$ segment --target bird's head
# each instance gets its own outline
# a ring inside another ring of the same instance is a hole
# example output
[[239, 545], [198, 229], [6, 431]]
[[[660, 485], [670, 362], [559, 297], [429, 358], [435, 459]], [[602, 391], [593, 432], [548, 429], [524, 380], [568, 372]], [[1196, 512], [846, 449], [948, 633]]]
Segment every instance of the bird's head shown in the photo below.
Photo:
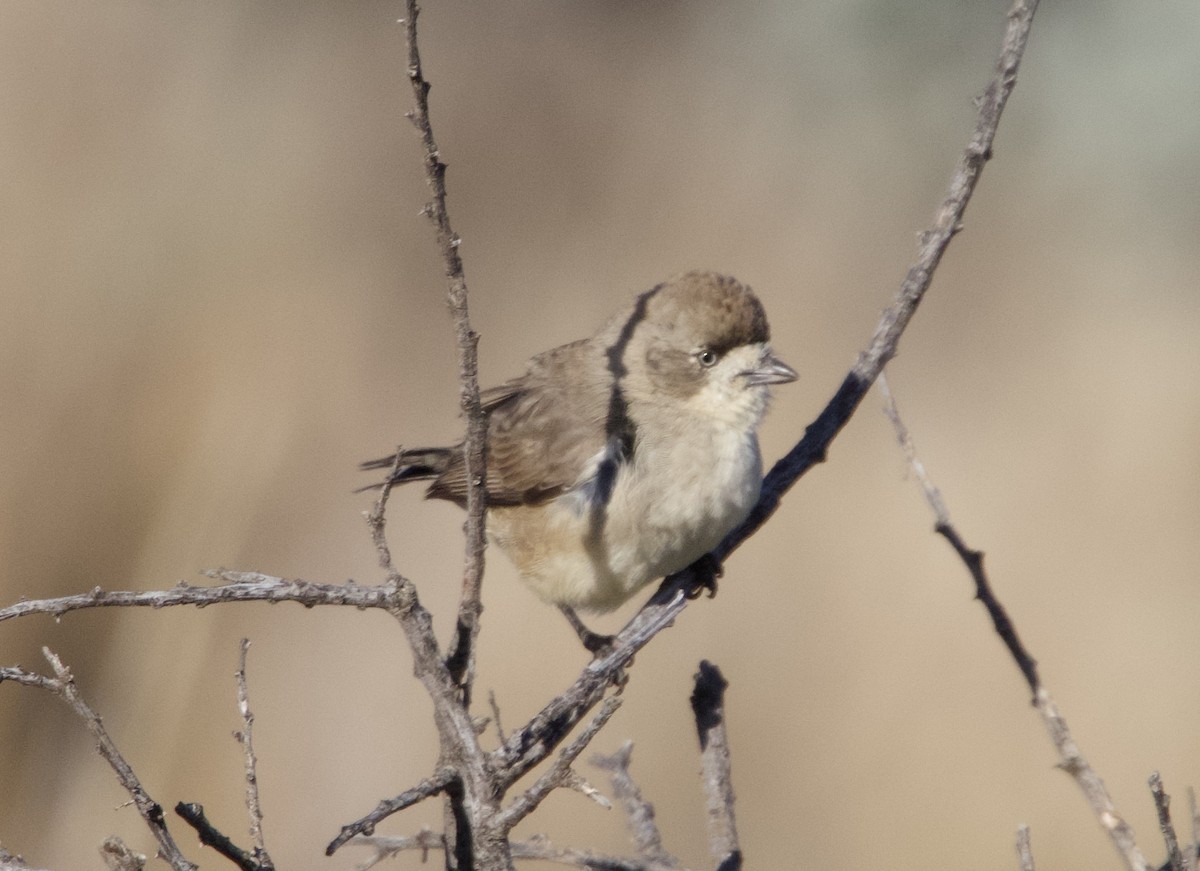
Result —
[[763, 307], [751, 289], [732, 278], [712, 272], [697, 271], [680, 274], [639, 297], [622, 331], [629, 343], [620, 357], [625, 370], [621, 383], [630, 403], [651, 403], [658, 409], [715, 419], [748, 431], [756, 427], [766, 409], [770, 385], [795, 381], [798, 373], [773, 355], [769, 343], [769, 327]]

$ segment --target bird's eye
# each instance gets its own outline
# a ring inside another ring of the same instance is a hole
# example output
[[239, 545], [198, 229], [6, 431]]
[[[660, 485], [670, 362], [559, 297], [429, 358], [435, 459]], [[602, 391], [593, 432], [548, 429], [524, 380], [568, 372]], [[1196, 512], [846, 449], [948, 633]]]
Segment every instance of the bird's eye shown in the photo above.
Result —
[[709, 349], [702, 349], [697, 352], [696, 357], [700, 364], [705, 368], [709, 368], [715, 365], [719, 361], [719, 356], [716, 352]]

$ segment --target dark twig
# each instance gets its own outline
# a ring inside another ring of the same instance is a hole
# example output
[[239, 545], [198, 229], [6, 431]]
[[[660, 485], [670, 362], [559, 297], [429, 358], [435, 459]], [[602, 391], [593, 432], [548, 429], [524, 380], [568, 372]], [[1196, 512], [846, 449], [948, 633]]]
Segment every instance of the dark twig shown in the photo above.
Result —
[[702, 754], [702, 769], [705, 792], [710, 850], [719, 871], [738, 871], [742, 866], [742, 855], [737, 834], [734, 810], [735, 797], [732, 787], [730, 753], [724, 713], [724, 693], [728, 684], [717, 667], [708, 661], [701, 661], [695, 680], [691, 701]]
[[1005, 642], [1033, 692], [1033, 704], [1040, 714], [1059, 754], [1059, 766], [1073, 777], [1083, 792], [1101, 826], [1105, 829], [1130, 871], [1145, 871], [1147, 863], [1137, 844], [1131, 827], [1117, 811], [1104, 783], [1083, 756], [1056, 704], [1040, 681], [1032, 657], [1025, 651], [1003, 609], [993, 593], [983, 567], [982, 554], [968, 547], [951, 524], [945, 504], [923, 465], [917, 460], [911, 437], [901, 418], [885, 379], [880, 383], [887, 405], [886, 412], [893, 423], [899, 440], [937, 518], [936, 531], [949, 541], [968, 569], [976, 583], [977, 597], [987, 605], [997, 631]]
[[98, 751], [114, 770], [120, 783], [130, 795], [133, 803], [153, 834], [159, 845], [159, 855], [178, 871], [194, 871], [197, 867], [184, 857], [167, 828], [162, 808], [145, 790], [131, 767], [121, 754], [105, 729], [99, 715], [85, 702], [76, 686], [71, 672], [52, 651], [44, 647], [43, 654], [55, 672], [56, 679], [12, 667], [0, 668], [0, 682], [7, 680], [48, 690], [63, 700], [83, 719], [96, 742]]
[[257, 775], [257, 760], [253, 747], [252, 729], [254, 717], [249, 707], [246, 668], [247, 655], [250, 644], [249, 639], [242, 638], [240, 645], [239, 665], [235, 676], [236, 680], [239, 712], [243, 720], [243, 728], [235, 735], [244, 750], [246, 786], [246, 805], [249, 817], [252, 847], [251, 851], [257, 867], [263, 871], [273, 871], [274, 865], [266, 848], [262, 828], [262, 813], [259, 798]]
[[448, 285], [448, 301], [453, 316], [459, 356], [460, 406], [468, 422], [464, 448], [467, 489], [466, 552], [462, 590], [455, 635], [450, 645], [447, 659], [452, 677], [459, 686], [465, 706], [469, 708], [475, 669], [476, 644], [482, 607], [480, 596], [484, 565], [485, 531], [486, 418], [481, 408], [477, 374], [477, 354], [478, 336], [471, 327], [468, 312], [468, 294], [463, 266], [459, 251], [461, 239], [452, 229], [446, 205], [445, 164], [435, 140], [429, 117], [428, 97], [430, 85], [423, 75], [417, 39], [417, 20], [420, 10], [416, 0], [406, 0], [405, 32], [408, 56], [407, 67], [415, 104], [407, 116], [418, 130], [423, 150], [426, 179], [432, 191], [432, 198], [423, 209], [434, 225]]
[[1170, 798], [1165, 792], [1159, 772], [1155, 771], [1149, 777], [1149, 784], [1156, 811], [1161, 833], [1166, 847], [1170, 871], [1188, 871], [1170, 815]]
[[917, 456], [910, 434], [902, 420], [889, 388], [885, 374], [880, 376], [879, 385], [885, 399], [884, 411], [891, 421], [899, 442], [928, 502], [935, 513], [936, 521], [935, 531], [948, 541], [968, 569], [975, 584], [976, 597], [984, 606], [992, 620], [996, 632], [1002, 639], [1026, 680], [1032, 693], [1036, 694], [1040, 684], [1036, 662], [1023, 645], [1006, 611], [993, 592], [983, 565], [984, 554], [967, 546], [951, 523], [948, 510], [938, 488], [933, 484], [925, 468]]
[[265, 866], [261, 866], [251, 853], [239, 847], [226, 835], [218, 829], [207, 819], [202, 804], [179, 802], [174, 809], [177, 815], [186, 821], [197, 833], [202, 845], [210, 847], [236, 865], [243, 871], [265, 871]]

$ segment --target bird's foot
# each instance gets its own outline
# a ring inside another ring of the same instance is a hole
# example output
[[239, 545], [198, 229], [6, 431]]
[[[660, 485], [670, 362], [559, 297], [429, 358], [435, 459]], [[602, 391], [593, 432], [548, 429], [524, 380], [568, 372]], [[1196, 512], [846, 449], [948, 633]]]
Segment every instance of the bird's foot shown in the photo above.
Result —
[[[560, 604], [559, 608], [568, 621], [583, 645], [592, 655], [594, 660], [603, 659], [615, 650], [616, 636], [596, 633], [586, 627], [571, 607]], [[611, 682], [619, 693], [628, 681], [627, 668], [634, 661], [631, 657], [628, 662], [613, 675]]]
[[596, 658], [600, 658], [612, 651], [615, 640], [615, 636], [596, 633], [586, 627], [571, 607], [564, 605], [558, 605], [560, 610], [568, 621], [583, 645]]
[[688, 587], [684, 592], [689, 601], [699, 598], [701, 594], [707, 592], [709, 598], [713, 598], [716, 594], [718, 586], [718, 580], [723, 574], [723, 564], [710, 553], [699, 558], [690, 566], [691, 574]]

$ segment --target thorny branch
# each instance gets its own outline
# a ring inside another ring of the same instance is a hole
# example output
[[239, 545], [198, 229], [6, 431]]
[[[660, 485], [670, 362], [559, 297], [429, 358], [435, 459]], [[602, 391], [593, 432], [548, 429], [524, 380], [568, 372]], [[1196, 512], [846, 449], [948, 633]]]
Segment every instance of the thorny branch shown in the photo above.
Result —
[[467, 490], [466, 551], [462, 591], [455, 634], [446, 656], [451, 674], [460, 689], [465, 707], [470, 707], [481, 606], [481, 587], [484, 567], [485, 533], [486, 418], [481, 408], [477, 360], [478, 334], [471, 328], [468, 312], [468, 295], [463, 265], [459, 252], [461, 239], [452, 229], [446, 204], [445, 165], [435, 140], [429, 117], [428, 95], [431, 87], [423, 74], [417, 40], [417, 20], [420, 10], [416, 0], [406, 0], [405, 34], [408, 56], [407, 69], [416, 105], [407, 115], [419, 132], [423, 150], [426, 179], [432, 191], [432, 198], [423, 209], [434, 225], [449, 288], [448, 301], [454, 321], [459, 356], [460, 406], [466, 418], [467, 428], [464, 450]]

